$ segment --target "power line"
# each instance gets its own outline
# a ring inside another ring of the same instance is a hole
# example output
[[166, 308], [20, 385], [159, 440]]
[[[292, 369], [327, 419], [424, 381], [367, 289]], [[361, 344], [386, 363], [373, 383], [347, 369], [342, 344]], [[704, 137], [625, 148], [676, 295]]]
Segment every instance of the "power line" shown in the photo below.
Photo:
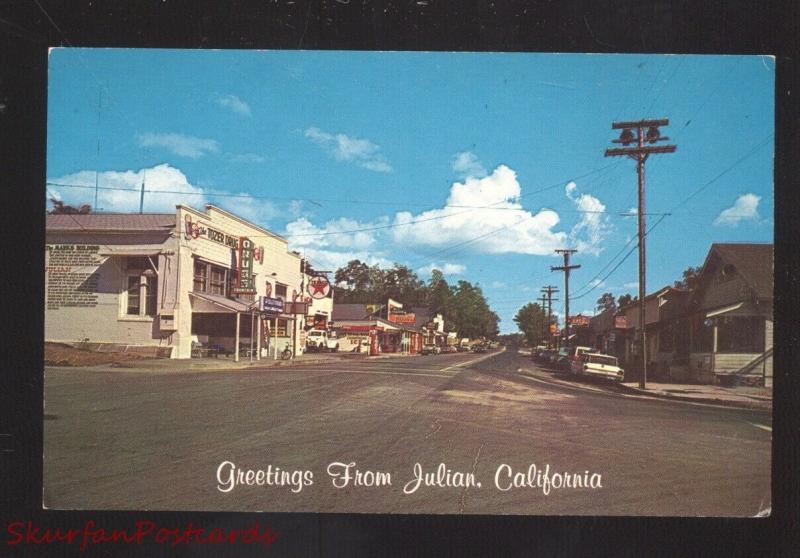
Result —
[[713, 178], [701, 186], [680, 202], [670, 210], [670, 214], [675, 211], [704, 190], [709, 186], [725, 175], [742, 162], [751, 156], [760, 149], [769, 143], [769, 141], [775, 134], [771, 133], [755, 145], [736, 161]]
[[[609, 272], [606, 276], [605, 276], [587, 291], [578, 296], [570, 297], [570, 300], [575, 300], [580, 299], [599, 287], [605, 280], [609, 278], [636, 249], [638, 245], [633, 247], [628, 252]], [[662, 217], [651, 226], [645, 234], [646, 236], [668, 216], [663, 214]]]

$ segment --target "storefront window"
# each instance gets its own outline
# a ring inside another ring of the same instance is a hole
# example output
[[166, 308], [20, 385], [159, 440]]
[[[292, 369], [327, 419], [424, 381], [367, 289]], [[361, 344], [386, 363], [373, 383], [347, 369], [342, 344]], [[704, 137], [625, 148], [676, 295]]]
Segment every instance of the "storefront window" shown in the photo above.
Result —
[[287, 320], [283, 319], [278, 319], [276, 327], [276, 333], [275, 333], [277, 337], [287, 337]]
[[225, 278], [226, 274], [226, 270], [215, 266], [211, 266], [210, 281], [210, 285], [209, 290], [210, 294], [222, 295], [223, 297], [226, 293], [226, 283]]
[[140, 315], [141, 304], [140, 289], [140, 276], [129, 276], [127, 279], [127, 315]]
[[760, 353], [764, 351], [764, 319], [756, 317], [724, 317], [719, 320], [718, 329], [718, 351], [736, 353]]
[[202, 292], [222, 296], [227, 296], [228, 290], [228, 284], [229, 269], [203, 261], [197, 260], [194, 263], [193, 288], [194, 292]]
[[154, 317], [157, 313], [157, 277], [149, 275], [130, 275], [127, 277], [126, 290], [126, 315], [131, 316], [147, 316]]
[[194, 273], [193, 290], [197, 292], [205, 292], [206, 288], [207, 270], [207, 263], [199, 261], [194, 261]]

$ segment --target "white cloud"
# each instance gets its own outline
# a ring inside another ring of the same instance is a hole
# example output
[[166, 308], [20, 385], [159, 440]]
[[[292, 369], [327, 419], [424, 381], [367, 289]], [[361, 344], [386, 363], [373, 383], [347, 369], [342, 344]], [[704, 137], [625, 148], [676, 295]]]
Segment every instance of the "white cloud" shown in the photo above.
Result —
[[498, 289], [502, 289], [507, 287], [507, 284], [501, 281], [494, 281], [491, 283], [491, 287], [494, 288]]
[[373, 252], [363, 251], [338, 251], [327, 249], [320, 249], [308, 247], [298, 251], [312, 263], [315, 269], [334, 271], [341, 267], [346, 266], [349, 261], [357, 259], [365, 263], [370, 266], [377, 265], [384, 269], [393, 266], [393, 261], [383, 256]]
[[177, 155], [196, 159], [201, 157], [210, 153], [215, 153], [219, 151], [219, 145], [217, 141], [210, 139], [206, 139], [175, 133], [168, 133], [160, 134], [148, 133], [137, 136], [138, 142], [141, 147], [162, 147], [172, 152]]
[[267, 226], [268, 222], [280, 213], [277, 207], [270, 201], [254, 197], [247, 193], [241, 192], [235, 197], [222, 197], [211, 199], [214, 204], [235, 214], [251, 222], [263, 226]]
[[351, 162], [363, 168], [377, 172], [392, 172], [392, 167], [380, 152], [380, 147], [368, 140], [350, 137], [344, 134], [332, 134], [315, 127], [310, 127], [305, 130], [304, 135], [316, 144], [324, 149], [338, 161]]
[[485, 168], [475, 155], [469, 151], [464, 151], [456, 154], [453, 159], [451, 165], [452, 170], [456, 172], [462, 178], [471, 177], [476, 178], [480, 178], [484, 177], [488, 174]]
[[426, 266], [418, 268], [417, 271], [424, 274], [430, 274], [435, 269], [437, 269], [446, 275], [456, 275], [463, 274], [466, 270], [466, 265], [444, 262], [440, 264], [432, 263]]
[[[393, 237], [396, 242], [405, 245], [448, 246], [470, 240], [469, 249], [486, 253], [519, 253], [539, 255], [552, 255], [554, 249], [563, 247], [567, 239], [566, 233], [552, 231], [559, 221], [559, 215], [551, 210], [544, 210], [534, 213], [525, 210], [518, 201], [521, 192], [521, 188], [514, 171], [505, 165], [500, 165], [490, 175], [479, 179], [469, 177], [462, 183], [453, 183], [446, 205], [476, 207], [472, 209], [447, 207], [426, 211], [416, 216], [409, 212], [400, 212], [395, 215], [395, 224], [402, 225], [393, 228]], [[489, 206], [505, 209], [501, 210], [484, 207]]]
[[305, 217], [300, 217], [286, 225], [286, 236], [294, 249], [310, 247], [327, 248], [346, 248], [358, 250], [372, 247], [376, 242], [376, 231], [370, 230], [359, 230], [388, 225], [389, 217], [382, 217], [371, 223], [361, 223], [355, 220], [344, 217], [326, 222], [323, 226], [319, 227], [313, 224]]
[[625, 283], [623, 286], [624, 288], [629, 289], [638, 289], [639, 285], [638, 280], [637, 282], [633, 282]]
[[[146, 182], [143, 207], [145, 212], [174, 212], [176, 205], [181, 204], [202, 207], [207, 200], [202, 188], [192, 185], [181, 171], [167, 164], [162, 164], [146, 169], [119, 171], [106, 171], [98, 173], [98, 210], [118, 212], [138, 212], [142, 182]], [[72, 205], [84, 203], [93, 203], [95, 180], [95, 170], [84, 170], [72, 174], [52, 179], [51, 182], [83, 186], [87, 188], [78, 188], [66, 187], [58, 189], [57, 193], [65, 203]]]
[[251, 116], [251, 110], [248, 104], [235, 95], [228, 94], [217, 97], [215, 101], [217, 104], [238, 114], [246, 116]]
[[573, 227], [570, 233], [570, 238], [579, 252], [595, 255], [599, 255], [602, 250], [601, 246], [611, 229], [609, 217], [605, 214], [606, 206], [597, 198], [589, 194], [581, 194], [576, 196], [577, 188], [575, 182], [570, 182], [565, 189], [565, 194], [574, 204], [577, 210], [582, 211], [580, 219]]
[[761, 197], [751, 193], [747, 193], [739, 196], [731, 207], [723, 210], [721, 212], [714, 221], [713, 224], [717, 226], [737, 226], [741, 221], [754, 220], [758, 219], [759, 215], [757, 210]]
[[601, 287], [605, 286], [605, 282], [599, 279], [595, 279], [591, 281], [590, 280], [589, 286], [593, 288]]

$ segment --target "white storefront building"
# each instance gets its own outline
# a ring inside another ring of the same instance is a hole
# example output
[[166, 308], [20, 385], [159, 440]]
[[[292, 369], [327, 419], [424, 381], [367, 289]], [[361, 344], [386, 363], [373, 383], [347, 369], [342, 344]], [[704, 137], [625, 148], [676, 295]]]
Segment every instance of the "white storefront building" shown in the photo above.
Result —
[[319, 316], [331, 316], [332, 298], [313, 299], [306, 293], [310, 276], [303, 271], [309, 268], [297, 252], [290, 251], [284, 238], [213, 205], [207, 205], [205, 212], [181, 205], [171, 214], [108, 214], [48, 215], [46, 230], [45, 340], [119, 350], [134, 350], [178, 359], [218, 353], [239, 355], [252, 346], [256, 357], [273, 357], [289, 345], [295, 355], [303, 351], [305, 332]]

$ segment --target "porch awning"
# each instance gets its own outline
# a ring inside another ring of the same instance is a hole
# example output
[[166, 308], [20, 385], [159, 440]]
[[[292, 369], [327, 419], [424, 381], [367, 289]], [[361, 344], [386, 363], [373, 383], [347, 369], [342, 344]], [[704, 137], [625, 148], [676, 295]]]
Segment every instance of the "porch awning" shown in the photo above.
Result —
[[121, 245], [119, 246], [108, 246], [98, 252], [98, 255], [103, 256], [156, 256], [164, 251], [163, 245]]
[[190, 292], [190, 296], [192, 307], [192, 312], [201, 313], [229, 313], [244, 312], [248, 313], [254, 310], [254, 306], [250, 305], [218, 295], [214, 295], [206, 293], [200, 293]]
[[706, 315], [706, 317], [709, 318], [737, 310], [743, 306], [744, 302], [739, 302], [739, 303], [725, 307], [720, 308], [710, 311]]

